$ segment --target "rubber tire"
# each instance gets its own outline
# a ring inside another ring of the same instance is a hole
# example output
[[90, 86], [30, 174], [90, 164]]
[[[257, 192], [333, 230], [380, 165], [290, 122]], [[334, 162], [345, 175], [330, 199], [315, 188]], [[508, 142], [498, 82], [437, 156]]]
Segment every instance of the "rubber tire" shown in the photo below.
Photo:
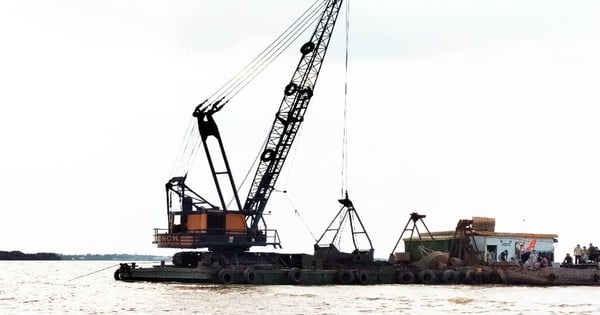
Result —
[[364, 285], [368, 284], [369, 280], [369, 276], [366, 271], [358, 271], [356, 275], [356, 279], [357, 283]]
[[113, 274], [115, 280], [120, 281], [118, 280], [122, 280], [121, 277], [121, 270], [120, 268], [116, 270], [115, 269], [114, 276]]
[[288, 276], [291, 284], [300, 284], [302, 281], [302, 273], [301, 269], [297, 268], [293, 268], [288, 272]]
[[231, 284], [233, 281], [233, 275], [230, 270], [226, 269], [222, 269], [218, 274], [219, 281], [223, 284]]
[[445, 270], [442, 275], [442, 281], [447, 284], [453, 284], [458, 282], [459, 277], [459, 273], [453, 270]]
[[465, 273], [464, 279], [464, 283], [469, 284], [471, 284], [476, 282], [476, 277], [475, 273], [477, 273], [473, 270], [467, 270]]
[[485, 275], [484, 273], [480, 271], [476, 271], [474, 275], [474, 282], [477, 283], [483, 283], [485, 279]]
[[342, 269], [338, 271], [336, 276], [338, 283], [343, 284], [349, 284], [353, 282], [354, 280], [354, 275], [351, 271]]
[[256, 282], [256, 275], [253, 269], [246, 269], [243, 274], [244, 280], [247, 284], [255, 284]]
[[411, 284], [415, 282], [415, 275], [412, 271], [408, 270], [405, 270], [398, 273], [398, 283], [405, 284]]
[[497, 271], [490, 271], [486, 276], [487, 283], [501, 283], [502, 281], [502, 279], [500, 275]]
[[425, 284], [431, 284], [436, 283], [436, 274], [434, 270], [423, 270], [418, 273], [418, 277], [421, 282]]

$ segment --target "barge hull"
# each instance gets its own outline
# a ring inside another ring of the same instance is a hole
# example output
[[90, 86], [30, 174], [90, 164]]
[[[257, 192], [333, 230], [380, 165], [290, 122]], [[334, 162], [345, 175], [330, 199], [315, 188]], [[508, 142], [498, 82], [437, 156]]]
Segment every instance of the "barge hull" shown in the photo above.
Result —
[[549, 267], [535, 270], [531, 269], [513, 268], [504, 269], [499, 271], [501, 277], [504, 283], [518, 285], [552, 286], [577, 285], [600, 285], [600, 272], [597, 268], [591, 269], [561, 268], [555, 268]]
[[208, 267], [187, 268], [167, 266], [140, 267], [134, 264], [121, 264], [120, 268], [115, 271], [115, 280], [127, 281], [179, 282], [213, 284], [285, 285], [366, 285], [389, 284], [494, 284], [502, 283], [500, 276], [495, 270], [489, 269], [484, 270], [464, 268], [460, 270], [435, 270], [431, 269], [419, 270], [403, 266], [399, 268], [370, 268], [364, 266], [360, 269], [310, 269], [292, 268], [270, 269], [256, 269], [252, 267], [240, 268], [216, 268]]
[[458, 269], [448, 269], [442, 270], [426, 269], [420, 270], [403, 266], [399, 268], [372, 268], [368, 266], [358, 269], [319, 269], [283, 268], [258, 269], [254, 267], [230, 268], [200, 266], [195, 268], [176, 267], [171, 265], [158, 265], [150, 267], [140, 267], [133, 263], [129, 264], [123, 263], [120, 268], [115, 271], [115, 280], [128, 281], [175, 282], [211, 284], [265, 285], [365, 285], [388, 284], [493, 284], [551, 286], [578, 285], [596, 286], [600, 285], [600, 269], [577, 269], [550, 267], [536, 270], [521, 268], [465, 267]]

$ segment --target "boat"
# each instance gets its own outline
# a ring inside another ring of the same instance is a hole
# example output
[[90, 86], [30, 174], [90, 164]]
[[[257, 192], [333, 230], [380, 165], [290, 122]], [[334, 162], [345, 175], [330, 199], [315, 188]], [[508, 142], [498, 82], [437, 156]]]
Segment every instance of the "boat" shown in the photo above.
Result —
[[[170, 281], [217, 284], [279, 285], [284, 284], [304, 285], [355, 284], [474, 284], [527, 283], [528, 279], [533, 284], [597, 284], [596, 274], [592, 270], [551, 272], [509, 268], [483, 259], [485, 252], [478, 248], [476, 237], [488, 235], [476, 227], [482, 222], [470, 219], [460, 220], [451, 236], [444, 239], [435, 238], [423, 222], [424, 215], [413, 212], [387, 260], [375, 260], [373, 245], [346, 188], [342, 186], [341, 208], [315, 244], [313, 254], [250, 251], [258, 247], [270, 246], [281, 248], [278, 231], [268, 228], [263, 214], [304, 118], [305, 113], [314, 93], [317, 80], [343, 0], [318, 0], [267, 49], [213, 95], [195, 107], [190, 128], [174, 173], [165, 185], [167, 204], [167, 229], [155, 229], [154, 242], [159, 248], [174, 248], [186, 250], [174, 254], [171, 263], [164, 262], [148, 267], [133, 263], [121, 263], [113, 278], [120, 281]], [[311, 20], [316, 26], [310, 38], [299, 48], [300, 60], [290, 80], [283, 88], [283, 98], [270, 127], [270, 132], [256, 160], [255, 174], [244, 203], [238, 194], [239, 187], [235, 182], [221, 136], [214, 116], [268, 64], [308, 26]], [[187, 185], [188, 171], [195, 154], [203, 148], [218, 201], [214, 202], [196, 192]], [[339, 241], [343, 232], [349, 233], [353, 246], [349, 251], [340, 251]], [[431, 246], [425, 246], [425, 241], [417, 227], [420, 222], [424, 225]], [[410, 230], [410, 238], [404, 240], [405, 251], [395, 252], [404, 234]], [[488, 253], [492, 247], [486, 245]]]
[[337, 260], [335, 264], [323, 266], [323, 261], [313, 255], [301, 254], [249, 253], [232, 253], [215, 257], [209, 252], [187, 252], [199, 258], [198, 266], [179, 267], [163, 263], [149, 267], [142, 267], [134, 263], [123, 263], [114, 273], [115, 280], [125, 281], [184, 282], [212, 284], [293, 285], [330, 285], [334, 284], [347, 285], [404, 284], [497, 284], [502, 279], [495, 269], [488, 266], [469, 267], [461, 266], [441, 266], [428, 264], [440, 256], [448, 258], [447, 253], [435, 252], [414, 263], [392, 263], [388, 261], [379, 261], [365, 262]]
[[550, 267], [533, 269], [517, 266], [505, 268], [498, 268], [498, 272], [501, 278], [503, 283], [513, 285], [551, 286], [580, 285], [600, 285], [600, 271], [596, 264], [595, 268], [577, 268], [555, 267]]
[[[396, 245], [403, 239], [405, 251], [392, 253], [388, 260], [373, 259], [373, 250], [357, 250], [350, 253], [341, 252], [333, 245], [316, 245], [314, 254], [286, 254], [270, 252], [208, 251], [188, 251], [175, 253], [170, 264], [164, 262], [148, 267], [141, 266], [135, 263], [121, 263], [114, 275], [115, 280], [124, 281], [185, 282], [211, 284], [288, 285], [323, 285], [428, 284], [445, 285], [459, 284], [478, 285], [483, 284], [549, 286], [580, 285], [595, 286], [600, 285], [600, 270], [598, 264], [564, 264], [550, 263], [546, 266], [538, 257], [554, 253], [536, 250], [535, 244], [544, 249], [544, 241], [532, 242], [532, 251], [525, 254], [527, 261], [489, 261], [484, 253], [479, 251], [478, 244], [494, 244], [498, 235], [505, 240], [510, 236], [556, 236], [549, 234], [515, 234], [473, 230], [473, 220], [460, 219], [451, 238], [443, 237], [449, 232], [430, 232], [423, 220], [426, 216], [416, 213], [412, 213]], [[420, 233], [416, 223], [421, 223], [428, 233]], [[410, 237], [403, 238], [404, 232], [410, 232]], [[435, 250], [430, 247], [442, 247], [446, 250]], [[469, 244], [461, 248], [455, 244]]]

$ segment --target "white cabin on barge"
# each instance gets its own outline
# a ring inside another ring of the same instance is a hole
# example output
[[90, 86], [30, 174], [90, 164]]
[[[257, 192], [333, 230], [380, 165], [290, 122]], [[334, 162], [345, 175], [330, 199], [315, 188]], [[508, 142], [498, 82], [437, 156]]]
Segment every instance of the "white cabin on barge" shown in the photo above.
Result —
[[[554, 244], [558, 242], [558, 234], [546, 234], [524, 233], [500, 232], [495, 232], [495, 219], [491, 218], [473, 217], [471, 227], [468, 232], [471, 245], [476, 248], [479, 253], [481, 261], [489, 263], [495, 263], [503, 260], [508, 261], [523, 261], [527, 259], [530, 253], [534, 251], [541, 255], [546, 256], [550, 262], [554, 262]], [[421, 246], [433, 250], [449, 252], [452, 246], [453, 241], [457, 243], [462, 233], [456, 231], [441, 231], [437, 232], [430, 232], [432, 239], [427, 235], [421, 235], [421, 240], [417, 239], [404, 239], [405, 247], [410, 254], [412, 259], [418, 259], [422, 251], [418, 249]], [[503, 251], [507, 254], [502, 255]]]

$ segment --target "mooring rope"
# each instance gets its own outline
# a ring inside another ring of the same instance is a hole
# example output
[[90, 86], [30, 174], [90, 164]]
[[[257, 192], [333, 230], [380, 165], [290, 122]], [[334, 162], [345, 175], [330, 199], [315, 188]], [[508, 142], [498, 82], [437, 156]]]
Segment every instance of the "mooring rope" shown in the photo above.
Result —
[[120, 265], [121, 264], [116, 264], [108, 267], [103, 268], [99, 270], [94, 271], [90, 273], [79, 276], [69, 280], [67, 281], [72, 281], [81, 278], [97, 273]]

